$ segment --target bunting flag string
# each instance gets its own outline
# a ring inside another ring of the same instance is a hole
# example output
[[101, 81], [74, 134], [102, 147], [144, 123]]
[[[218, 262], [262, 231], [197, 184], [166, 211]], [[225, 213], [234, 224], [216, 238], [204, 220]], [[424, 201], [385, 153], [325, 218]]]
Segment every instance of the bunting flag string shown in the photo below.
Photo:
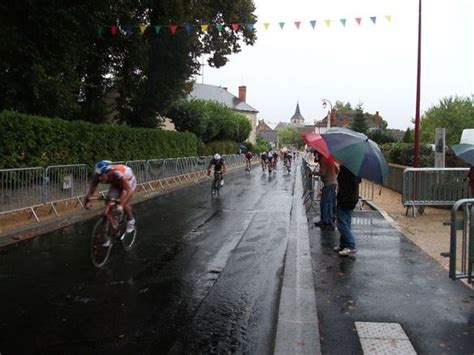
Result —
[[[155, 35], [159, 35], [165, 27], [173, 36], [182, 29], [188, 34], [195, 32], [207, 33], [211, 28], [215, 28], [220, 34], [226, 28], [233, 32], [237, 32], [240, 29], [246, 29], [249, 31], [255, 31], [260, 23], [241, 23], [234, 22], [230, 23], [222, 23], [193, 25], [189, 23], [179, 24], [174, 23], [165, 25], [165, 24], [152, 25], [140, 24], [136, 26], [129, 24], [123, 25], [97, 26], [97, 30], [99, 37], [103, 36], [106, 32], [113, 35], [122, 34], [126, 35], [137, 34], [143, 35], [145, 32], [154, 30]], [[352, 24], [358, 27], [364, 24], [377, 25], [381, 21], [377, 22], [378, 16], [369, 16], [370, 21], [363, 21], [363, 17], [355, 17], [353, 21], [347, 18], [340, 18], [333, 21], [333, 19], [327, 18], [322, 21], [326, 28], [331, 28], [332, 23], [336, 23], [332, 28], [337, 27], [337, 20], [340, 25], [344, 28], [348, 28]], [[297, 30], [308, 28], [314, 30], [321, 26], [317, 20], [312, 20], [305, 22], [297, 20], [292, 22]], [[271, 22], [262, 22], [261, 27], [266, 31], [271, 29]], [[281, 31], [287, 29], [285, 21], [280, 21], [276, 23]], [[384, 18], [387, 23], [392, 23], [392, 15], [384, 15]]]

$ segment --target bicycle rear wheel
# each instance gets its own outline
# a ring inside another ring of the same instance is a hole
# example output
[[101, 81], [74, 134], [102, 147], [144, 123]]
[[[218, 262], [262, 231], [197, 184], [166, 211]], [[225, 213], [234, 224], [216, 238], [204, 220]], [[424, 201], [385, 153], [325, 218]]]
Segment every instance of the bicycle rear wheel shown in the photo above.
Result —
[[111, 227], [109, 222], [106, 217], [101, 217], [97, 222], [94, 227], [91, 238], [90, 248], [91, 256], [91, 260], [93, 265], [98, 268], [102, 267], [107, 261], [109, 257], [113, 242], [110, 235]]
[[121, 238], [121, 240], [122, 246], [125, 251], [128, 251], [132, 249], [135, 244], [137, 232], [137, 221], [135, 213], [133, 211], [133, 216], [135, 220], [135, 228], [132, 232], [128, 233], [124, 232], [124, 233]]

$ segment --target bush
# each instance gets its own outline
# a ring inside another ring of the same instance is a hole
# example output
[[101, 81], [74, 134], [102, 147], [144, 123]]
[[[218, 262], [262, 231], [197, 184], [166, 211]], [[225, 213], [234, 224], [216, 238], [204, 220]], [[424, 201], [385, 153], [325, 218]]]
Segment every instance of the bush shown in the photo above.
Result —
[[218, 153], [222, 155], [225, 154], [236, 154], [238, 150], [238, 144], [232, 141], [214, 141], [209, 143], [200, 145], [198, 151], [199, 156], [209, 156]]
[[[409, 166], [413, 166], [413, 144], [409, 143], [404, 143], [398, 142], [396, 143], [390, 143], [382, 145], [381, 149], [384, 154], [386, 159], [389, 163], [402, 165]], [[430, 145], [426, 145], [422, 144], [420, 147], [420, 167], [434, 167], [434, 153]]]
[[196, 155], [199, 141], [195, 135], [188, 132], [184, 133], [142, 128], [128, 128], [114, 125], [94, 124], [82, 121], [69, 122], [64, 120], [33, 116], [3, 110], [0, 115], [0, 168], [11, 168], [73, 164], [80, 164], [84, 163], [92, 166], [96, 160], [106, 159], [114, 161], [123, 160], [142, 160]]

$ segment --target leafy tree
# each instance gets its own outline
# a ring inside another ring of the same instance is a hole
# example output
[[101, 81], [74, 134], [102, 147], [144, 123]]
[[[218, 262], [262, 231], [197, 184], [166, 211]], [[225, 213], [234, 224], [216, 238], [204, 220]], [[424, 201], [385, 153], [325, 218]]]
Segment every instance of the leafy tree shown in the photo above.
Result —
[[271, 144], [262, 137], [263, 136], [257, 135], [256, 140], [255, 152], [261, 152], [271, 150]]
[[342, 101], [337, 100], [335, 104], [334, 109], [339, 112], [345, 113], [349, 113], [353, 111], [354, 110], [349, 102], [345, 103]]
[[414, 142], [414, 138], [412, 130], [411, 131], [408, 127], [402, 139], [402, 142], [405, 143], [412, 143]]
[[366, 134], [368, 130], [367, 118], [366, 117], [363, 112], [363, 109], [361, 105], [358, 105], [357, 110], [356, 108], [356, 113], [352, 121], [350, 128], [355, 131]]
[[222, 141], [227, 140], [231, 140], [235, 142], [244, 142], [248, 137], [252, 129], [250, 121], [244, 115], [234, 112], [229, 108], [219, 103], [210, 101], [194, 100], [189, 101], [179, 100], [172, 105], [168, 112], [168, 114], [175, 124], [177, 131], [189, 131], [194, 133], [206, 143], [212, 141], [217, 140]]
[[380, 145], [381, 144], [392, 143], [396, 141], [394, 137], [386, 130], [381, 129], [377, 129], [377, 130], [372, 131], [367, 134], [370, 139], [374, 141]]
[[[86, 0], [74, 3], [65, 0], [43, 3], [19, 0], [14, 2], [1, 2], [0, 7], [0, 109], [9, 109], [50, 116], [58, 116], [68, 119], [82, 118], [90, 121], [103, 122], [109, 119], [133, 126], [157, 127], [157, 114], [164, 112], [171, 103], [185, 94], [189, 78], [200, 70], [199, 59], [203, 54], [209, 55], [208, 64], [219, 68], [226, 64], [228, 56], [241, 50], [241, 42], [251, 46], [256, 40], [255, 32], [245, 26], [233, 30], [229, 23], [256, 23], [255, 8], [252, 0], [237, 0], [191, 1], [179, 0], [131, 2], [105, 0], [101, 1]], [[168, 26], [171, 22], [180, 26], [174, 35]], [[150, 25], [142, 35], [138, 29], [140, 24]], [[200, 31], [200, 24], [211, 24], [207, 32]], [[117, 35], [112, 35], [109, 27], [117, 24]], [[155, 25], [165, 25], [157, 35]], [[184, 29], [183, 24], [193, 26], [189, 32]], [[216, 28], [215, 24], [225, 24], [221, 31]], [[130, 31], [125, 27], [131, 23]]]
[[441, 99], [439, 104], [428, 109], [421, 118], [420, 131], [420, 142], [432, 144], [434, 141], [436, 128], [446, 128], [446, 144], [455, 144], [459, 143], [463, 129], [474, 127], [474, 108], [472, 100], [469, 98], [456, 97], [454, 98], [450, 97]]
[[303, 146], [305, 144], [299, 132], [295, 129], [290, 127], [285, 127], [287, 128], [283, 128], [278, 131], [278, 140], [280, 144], [280, 145], [284, 145], [293, 146], [299, 148]]

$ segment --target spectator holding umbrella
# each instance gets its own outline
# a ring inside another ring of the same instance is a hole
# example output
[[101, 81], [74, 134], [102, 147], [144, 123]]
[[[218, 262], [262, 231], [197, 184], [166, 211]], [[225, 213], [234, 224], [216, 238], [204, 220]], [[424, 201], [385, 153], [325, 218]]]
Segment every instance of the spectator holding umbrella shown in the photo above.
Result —
[[359, 197], [359, 189], [358, 189], [361, 179], [348, 170], [345, 166], [341, 165], [339, 174], [337, 178], [338, 185], [337, 202], [337, 208], [336, 212], [337, 218], [337, 227], [340, 234], [340, 246], [333, 248], [341, 256], [348, 256], [357, 252], [356, 248], [355, 239], [351, 229], [351, 224], [352, 212], [357, 204]]

